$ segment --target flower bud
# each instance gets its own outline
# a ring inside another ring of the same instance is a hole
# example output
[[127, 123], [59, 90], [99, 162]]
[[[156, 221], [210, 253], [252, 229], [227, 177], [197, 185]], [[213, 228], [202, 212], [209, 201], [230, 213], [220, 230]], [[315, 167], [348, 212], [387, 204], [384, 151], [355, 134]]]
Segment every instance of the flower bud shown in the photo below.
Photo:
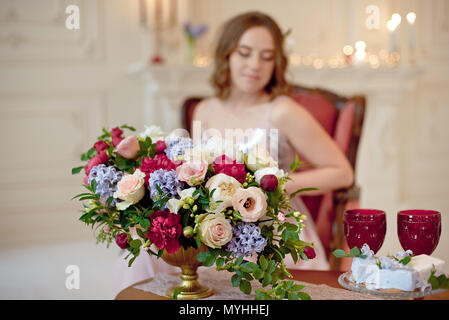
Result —
[[299, 211], [296, 211], [293, 213], [295, 217], [299, 218], [301, 214]]
[[306, 255], [308, 259], [312, 259], [316, 257], [316, 254], [314, 249], [310, 247], [305, 247], [303, 250], [304, 254]]
[[197, 211], [198, 207], [199, 206], [195, 205], [192, 207], [192, 211], [195, 212]]
[[183, 229], [183, 234], [186, 238], [190, 238], [192, 237], [194, 233], [194, 229], [190, 226], [188, 226]]
[[126, 249], [131, 246], [128, 243], [128, 238], [126, 233], [121, 233], [117, 235], [116, 240], [116, 244], [122, 249]]
[[188, 197], [187, 199], [186, 197], [186, 201], [191, 207], [194, 203], [194, 199], [192, 197]]
[[183, 208], [187, 210], [191, 208], [190, 207], [188, 203], [184, 203], [183, 206]]
[[164, 152], [167, 147], [166, 142], [162, 140], [158, 140], [156, 143], [156, 153], [159, 154]]
[[278, 180], [276, 176], [271, 174], [269, 174], [264, 176], [263, 176], [260, 182], [260, 184], [263, 190], [270, 192], [275, 191], [278, 185]]

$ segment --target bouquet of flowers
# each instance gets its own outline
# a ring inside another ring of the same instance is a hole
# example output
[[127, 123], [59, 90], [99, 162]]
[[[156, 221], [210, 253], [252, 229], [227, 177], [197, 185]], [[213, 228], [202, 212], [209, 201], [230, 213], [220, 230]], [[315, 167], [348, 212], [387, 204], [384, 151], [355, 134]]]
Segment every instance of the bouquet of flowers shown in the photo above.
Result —
[[215, 265], [217, 269], [233, 273], [231, 280], [233, 286], [248, 294], [252, 292], [251, 281], [258, 281], [263, 286], [255, 291], [256, 299], [310, 299], [308, 295], [300, 290], [304, 287], [294, 283], [284, 263], [284, 257], [290, 253], [295, 263], [300, 259], [308, 260], [315, 256], [313, 244], [301, 241], [299, 235], [304, 225], [305, 215], [293, 210], [288, 201], [300, 192], [314, 188], [301, 189], [289, 195], [285, 192], [284, 185], [289, 179], [289, 175], [305, 165], [297, 157], [290, 167], [290, 172], [279, 169], [277, 162], [266, 153], [255, 153], [253, 149], [243, 147], [215, 137], [204, 143], [195, 145], [190, 137], [173, 132], [166, 136], [158, 126], [147, 127], [143, 133], [124, 136], [124, 130], [135, 131], [133, 127], [125, 125], [108, 130], [104, 129], [98, 140], [80, 159], [88, 164], [72, 169], [72, 175], [84, 170], [85, 174], [83, 186], [88, 190], [73, 197], [83, 202], [83, 208], [80, 220], [98, 230], [97, 243], [106, 242], [108, 246], [114, 240], [120, 248], [128, 250], [129, 267], [141, 252], [161, 257], [164, 251], [170, 255], [181, 248], [207, 246], [207, 251], [198, 253], [197, 258], [205, 267]]

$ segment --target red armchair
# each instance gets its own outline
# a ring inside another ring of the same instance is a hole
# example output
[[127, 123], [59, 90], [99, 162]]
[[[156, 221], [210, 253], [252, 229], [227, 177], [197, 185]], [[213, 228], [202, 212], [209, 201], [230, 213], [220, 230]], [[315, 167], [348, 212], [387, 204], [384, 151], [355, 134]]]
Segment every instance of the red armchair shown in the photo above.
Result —
[[[294, 85], [291, 97], [310, 112], [333, 138], [347, 157], [355, 172], [358, 146], [362, 130], [365, 110], [365, 100], [364, 96], [346, 97], [340, 96], [324, 89], [313, 89]], [[349, 188], [340, 189], [320, 196], [302, 196], [303, 200], [314, 220], [322, 243], [327, 252], [330, 265], [332, 270], [347, 271], [351, 261], [347, 259], [337, 259], [330, 253], [339, 247], [348, 250], [343, 231], [343, 214], [346, 209], [358, 207], [359, 188], [354, 185]], [[184, 128], [190, 132], [194, 108], [203, 99], [199, 97], [193, 97], [185, 100], [182, 110]]]

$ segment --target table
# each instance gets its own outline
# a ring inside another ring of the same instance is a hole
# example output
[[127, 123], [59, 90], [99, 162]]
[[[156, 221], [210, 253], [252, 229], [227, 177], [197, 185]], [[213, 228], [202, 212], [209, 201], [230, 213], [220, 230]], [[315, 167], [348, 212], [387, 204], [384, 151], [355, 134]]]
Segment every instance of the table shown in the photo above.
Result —
[[[343, 289], [338, 282], [338, 277], [343, 272], [331, 271], [303, 270], [289, 270], [295, 280], [316, 284], [325, 284], [331, 287]], [[151, 278], [132, 285], [129, 287], [121, 291], [115, 298], [117, 300], [170, 300], [169, 298], [134, 288], [134, 286], [151, 281]], [[423, 300], [449, 300], [449, 290], [433, 295], [424, 297]]]

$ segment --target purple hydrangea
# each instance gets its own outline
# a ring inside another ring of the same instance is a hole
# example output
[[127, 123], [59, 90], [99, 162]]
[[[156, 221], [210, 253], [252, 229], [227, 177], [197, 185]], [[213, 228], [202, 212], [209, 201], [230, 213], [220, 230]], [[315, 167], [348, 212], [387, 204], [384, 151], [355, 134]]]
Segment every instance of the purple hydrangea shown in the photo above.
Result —
[[160, 196], [156, 186], [157, 184], [163, 192], [170, 198], [179, 198], [177, 191], [182, 189], [183, 183], [177, 179], [176, 170], [169, 170], [159, 169], [150, 174], [148, 189], [150, 190], [150, 197], [154, 200], [152, 201], [157, 201]]
[[[101, 201], [105, 203], [111, 197], [117, 189], [117, 183], [123, 178], [123, 173], [112, 166], [108, 166], [108, 167], [104, 164], [99, 164], [101, 165], [94, 166], [90, 172], [88, 180], [89, 186], [94, 178], [96, 182], [96, 193], [100, 195]], [[117, 200], [114, 197], [109, 206], [115, 206]]]
[[176, 157], [184, 154], [185, 149], [192, 148], [193, 146], [193, 142], [191, 138], [189, 138], [181, 137], [171, 141], [167, 144], [167, 149], [166, 147], [165, 152], [167, 156], [170, 160], [175, 160]]
[[252, 255], [257, 252], [258, 253], [263, 251], [267, 243], [267, 239], [261, 235], [261, 230], [256, 224], [252, 223], [246, 223], [242, 224], [233, 226], [233, 236], [230, 242], [226, 246], [227, 251], [232, 253], [236, 257], [247, 257]]

